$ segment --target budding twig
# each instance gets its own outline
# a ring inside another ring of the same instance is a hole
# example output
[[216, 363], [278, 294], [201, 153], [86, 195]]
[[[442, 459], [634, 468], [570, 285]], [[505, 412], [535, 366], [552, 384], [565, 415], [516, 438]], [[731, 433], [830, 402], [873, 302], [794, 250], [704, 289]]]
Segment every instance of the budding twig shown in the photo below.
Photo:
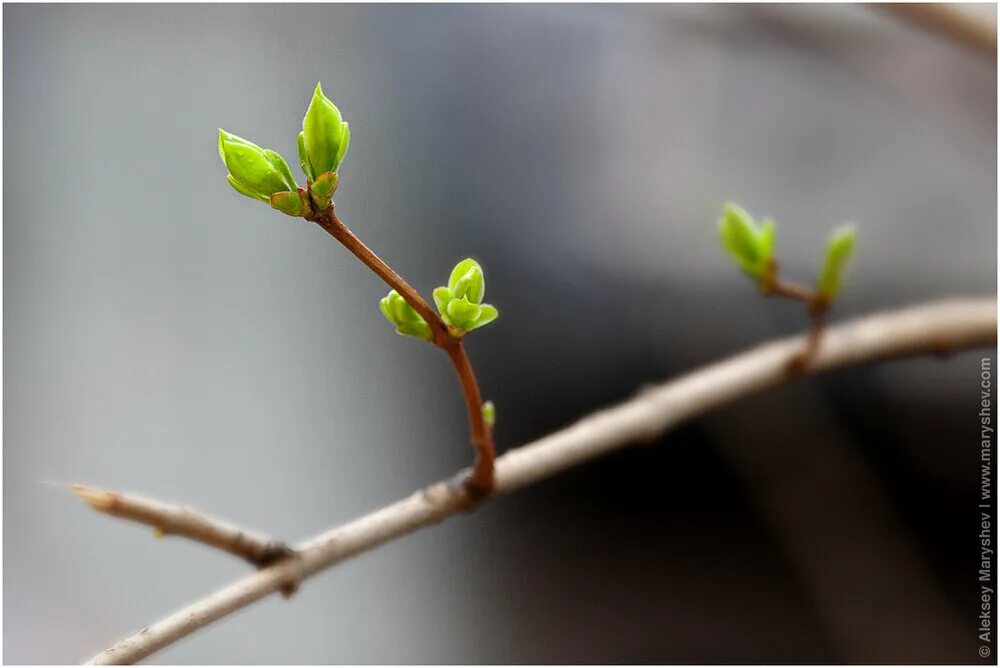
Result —
[[338, 217], [331, 202], [325, 209], [312, 211], [307, 220], [314, 222], [331, 235], [402, 297], [426, 322], [430, 329], [433, 343], [446, 352], [454, 367], [463, 391], [470, 424], [471, 438], [477, 455], [472, 470], [467, 482], [469, 496], [474, 500], [487, 496], [493, 487], [495, 451], [491, 430], [483, 418], [482, 411], [483, 402], [474, 371], [462, 344], [461, 336], [453, 334], [446, 323], [421, 295], [384, 261], [360, 240]]

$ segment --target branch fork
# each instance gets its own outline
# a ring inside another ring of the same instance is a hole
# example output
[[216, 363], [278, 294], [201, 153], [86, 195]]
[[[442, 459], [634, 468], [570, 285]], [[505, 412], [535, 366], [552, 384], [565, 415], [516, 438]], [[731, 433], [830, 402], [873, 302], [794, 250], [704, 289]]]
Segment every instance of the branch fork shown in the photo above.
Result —
[[819, 291], [798, 283], [781, 279], [778, 261], [772, 257], [768, 261], [759, 281], [760, 290], [764, 296], [790, 299], [791, 300], [801, 302], [810, 318], [810, 326], [802, 351], [790, 360], [788, 368], [791, 373], [802, 373], [807, 369], [816, 356], [826, 324], [827, 316], [831, 303], [828, 299], [822, 296]]

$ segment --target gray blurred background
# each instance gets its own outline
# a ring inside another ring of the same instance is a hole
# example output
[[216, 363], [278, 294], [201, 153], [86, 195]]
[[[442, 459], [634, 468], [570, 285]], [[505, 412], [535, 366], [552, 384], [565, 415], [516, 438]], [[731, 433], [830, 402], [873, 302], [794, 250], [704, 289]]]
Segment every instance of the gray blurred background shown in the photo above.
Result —
[[[317, 79], [341, 108], [354, 131], [336, 202], [343, 220], [419, 288], [429, 292], [466, 253], [482, 259], [501, 319], [469, 341], [484, 393], [498, 403], [500, 447], [512, 448], [651, 383], [804, 326], [796, 306], [761, 300], [717, 246], [714, 218], [727, 198], [778, 220], [780, 255], [791, 277], [812, 278], [828, 228], [849, 218], [860, 223], [860, 251], [835, 318], [947, 296], [996, 294], [996, 70], [990, 59], [861, 6], [535, 6], [7, 5], [4, 10], [4, 661], [72, 663], [249, 571], [230, 557], [89, 512], [55, 483], [86, 482], [177, 501], [293, 541], [387, 503], [470, 462], [463, 405], [447, 360], [432, 348], [394, 335], [375, 305], [387, 288], [321, 231], [233, 193], [216, 152], [217, 126], [294, 157], [294, 136]], [[912, 360], [814, 378], [718, 412], [644, 447], [632, 448], [353, 560], [309, 582], [289, 602], [274, 596], [154, 657], [168, 663], [842, 662], [975, 661], [978, 352], [945, 360]]]

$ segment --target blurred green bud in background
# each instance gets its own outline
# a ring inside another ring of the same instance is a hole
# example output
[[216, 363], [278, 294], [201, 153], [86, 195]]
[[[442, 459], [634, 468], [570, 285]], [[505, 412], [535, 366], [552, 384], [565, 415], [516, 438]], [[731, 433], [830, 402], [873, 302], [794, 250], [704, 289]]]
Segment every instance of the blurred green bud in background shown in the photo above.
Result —
[[856, 239], [856, 229], [854, 225], [849, 224], [837, 228], [832, 231], [828, 239], [824, 261], [818, 277], [818, 290], [821, 298], [829, 302], [833, 300], [840, 292], [855, 245]]
[[732, 203], [725, 203], [719, 222], [719, 232], [722, 245], [741, 269], [752, 278], [759, 279], [763, 278], [773, 257], [775, 241], [775, 227], [772, 220], [765, 219], [759, 227], [747, 211]]

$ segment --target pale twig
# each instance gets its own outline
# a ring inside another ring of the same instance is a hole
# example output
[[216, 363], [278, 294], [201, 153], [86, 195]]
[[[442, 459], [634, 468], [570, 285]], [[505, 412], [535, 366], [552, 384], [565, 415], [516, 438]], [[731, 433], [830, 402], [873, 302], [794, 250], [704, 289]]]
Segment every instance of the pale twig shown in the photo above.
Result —
[[264, 567], [291, 555], [291, 549], [284, 543], [253, 532], [243, 530], [222, 521], [208, 517], [186, 506], [165, 503], [140, 496], [77, 484], [72, 486], [72, 491], [93, 509], [112, 516], [137, 522], [153, 527], [156, 536], [177, 535], [219, 549], [241, 558], [258, 567]]
[[[974, 299], [941, 302], [873, 316], [828, 329], [808, 367], [800, 373], [789, 372], [789, 362], [802, 351], [803, 338], [798, 336], [762, 346], [646, 390], [630, 400], [590, 415], [573, 425], [497, 458], [494, 496], [509, 493], [631, 443], [652, 438], [683, 421], [800, 376], [842, 367], [919, 354], [941, 355], [996, 343], [997, 308], [995, 299]], [[455, 480], [439, 483], [365, 516], [321, 534], [297, 547], [295, 555], [235, 582], [123, 640], [89, 660], [96, 664], [123, 664], [135, 662], [232, 613], [342, 561], [425, 526], [438, 522], [470, 506], [461, 473]]]

